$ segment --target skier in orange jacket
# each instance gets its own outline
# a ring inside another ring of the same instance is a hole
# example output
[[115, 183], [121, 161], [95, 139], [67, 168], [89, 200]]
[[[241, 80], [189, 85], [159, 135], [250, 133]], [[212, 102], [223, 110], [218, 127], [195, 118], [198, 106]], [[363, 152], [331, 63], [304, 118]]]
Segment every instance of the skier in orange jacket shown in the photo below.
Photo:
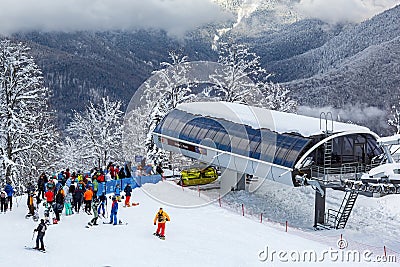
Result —
[[93, 197], [93, 190], [92, 192], [91, 188], [89, 188], [85, 191], [84, 196], [85, 208], [85, 212], [90, 215], [91, 215], [91, 204]]
[[163, 212], [163, 208], [160, 208], [156, 215], [154, 219], [154, 224], [155, 226], [157, 221], [158, 222], [158, 226], [156, 232], [153, 234], [163, 239], [165, 239], [165, 227], [166, 221], [170, 221], [170, 218], [168, 214], [164, 211]]

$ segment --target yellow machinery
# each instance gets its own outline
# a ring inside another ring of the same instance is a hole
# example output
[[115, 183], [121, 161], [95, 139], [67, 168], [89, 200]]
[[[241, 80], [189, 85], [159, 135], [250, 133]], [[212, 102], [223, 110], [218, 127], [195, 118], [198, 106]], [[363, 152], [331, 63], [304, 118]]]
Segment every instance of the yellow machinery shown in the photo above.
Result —
[[181, 179], [180, 183], [187, 186], [194, 185], [201, 185], [210, 183], [214, 181], [219, 177], [215, 168], [211, 166], [207, 167], [201, 168], [197, 167], [189, 168], [181, 171]]

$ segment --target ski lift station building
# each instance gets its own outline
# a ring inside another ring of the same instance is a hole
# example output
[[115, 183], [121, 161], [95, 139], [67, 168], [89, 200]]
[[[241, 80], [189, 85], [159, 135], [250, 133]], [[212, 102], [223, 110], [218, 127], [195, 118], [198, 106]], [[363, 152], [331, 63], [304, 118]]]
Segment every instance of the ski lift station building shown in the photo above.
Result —
[[312, 167], [339, 167], [354, 164], [367, 166], [371, 164], [374, 158], [379, 157], [383, 152], [376, 141], [378, 136], [366, 127], [338, 122], [324, 118], [316, 118], [264, 109], [235, 103], [221, 102], [195, 102], [180, 105], [166, 115], [153, 131], [155, 145], [169, 151], [180, 153], [188, 157], [233, 171], [240, 175], [227, 186], [236, 186], [236, 189], [243, 189], [241, 181], [243, 174], [248, 174], [277, 181], [288, 185], [299, 186], [301, 182], [295, 179], [299, 172], [310, 172]]
[[[246, 175], [252, 175], [262, 180], [267, 179], [293, 186], [311, 185], [316, 189], [315, 208], [315, 227], [326, 224], [328, 218], [334, 218], [333, 227], [337, 229], [344, 228], [359, 193], [372, 196], [375, 189], [385, 188], [378, 179], [375, 185], [368, 181], [361, 186], [361, 176], [373, 168], [385, 162], [394, 162], [386, 148], [378, 143], [379, 137], [369, 129], [361, 126], [333, 121], [331, 113], [320, 113], [318, 118], [304, 116], [291, 113], [280, 112], [236, 103], [220, 102], [193, 102], [179, 105], [160, 121], [153, 132], [153, 140], [156, 146], [169, 151], [175, 152], [208, 164], [222, 168], [220, 188], [222, 194], [232, 190], [253, 190], [245, 182]], [[346, 191], [342, 205], [338, 211], [325, 212], [325, 197], [326, 187]]]

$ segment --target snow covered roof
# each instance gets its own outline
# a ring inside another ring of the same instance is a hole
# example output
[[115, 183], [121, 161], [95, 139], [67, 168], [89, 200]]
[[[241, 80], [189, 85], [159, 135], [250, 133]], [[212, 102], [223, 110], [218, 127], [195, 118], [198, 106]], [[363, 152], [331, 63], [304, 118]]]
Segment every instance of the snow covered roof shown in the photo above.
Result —
[[392, 136], [382, 137], [377, 140], [377, 142], [381, 144], [394, 145], [400, 145], [400, 134], [396, 134]]
[[[250, 126], [255, 129], [265, 128], [280, 133], [297, 133], [305, 137], [321, 134], [324, 129], [332, 130], [332, 123], [330, 120], [325, 126], [325, 119], [321, 122], [319, 118], [309, 117], [301, 115], [270, 110], [236, 103], [224, 102], [195, 102], [191, 103], [178, 104], [177, 109], [193, 114], [218, 118]], [[333, 121], [333, 132], [335, 133], [348, 131], [361, 132], [372, 132], [366, 127]]]

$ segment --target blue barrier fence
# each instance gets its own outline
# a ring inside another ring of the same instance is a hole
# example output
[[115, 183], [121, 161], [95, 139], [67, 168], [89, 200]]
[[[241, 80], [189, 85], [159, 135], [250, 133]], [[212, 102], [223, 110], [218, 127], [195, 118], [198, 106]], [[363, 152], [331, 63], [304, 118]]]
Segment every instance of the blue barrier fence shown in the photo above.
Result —
[[147, 183], [151, 183], [155, 184], [161, 181], [162, 177], [159, 175], [151, 175], [149, 176], [139, 176], [121, 179], [117, 180], [113, 180], [101, 183], [100, 184], [99, 182], [97, 195], [100, 196], [104, 191], [106, 194], [113, 193], [114, 193], [117, 183], [120, 187], [121, 193], [129, 182], [132, 188], [133, 189], [137, 187], [141, 187], [142, 185]]

